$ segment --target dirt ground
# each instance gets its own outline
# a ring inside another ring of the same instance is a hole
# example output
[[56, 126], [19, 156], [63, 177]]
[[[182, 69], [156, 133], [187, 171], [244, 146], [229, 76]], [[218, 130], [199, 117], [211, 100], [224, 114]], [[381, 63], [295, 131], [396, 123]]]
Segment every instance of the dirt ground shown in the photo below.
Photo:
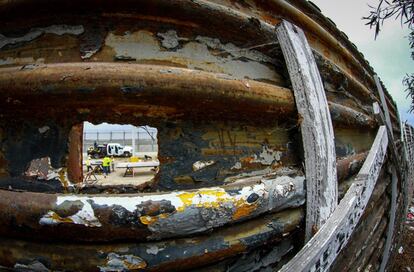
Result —
[[414, 271], [414, 212], [414, 202], [411, 202], [411, 216], [409, 210], [403, 229], [403, 236], [401, 240], [401, 244], [397, 248], [398, 254], [396, 254], [392, 271], [396, 272], [405, 271], [409, 272]]

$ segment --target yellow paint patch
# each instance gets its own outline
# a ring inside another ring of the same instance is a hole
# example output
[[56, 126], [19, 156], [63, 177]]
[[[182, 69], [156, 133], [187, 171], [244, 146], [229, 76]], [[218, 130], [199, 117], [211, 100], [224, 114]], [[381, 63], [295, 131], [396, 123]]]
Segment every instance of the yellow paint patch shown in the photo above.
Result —
[[233, 220], [237, 220], [248, 216], [257, 208], [257, 204], [252, 204], [244, 203], [246, 204], [238, 205], [237, 204], [237, 208], [234, 214], [233, 215]]
[[177, 207], [177, 210], [181, 212], [188, 206], [192, 205], [192, 201], [194, 196], [195, 196], [195, 193], [192, 193], [186, 192], [179, 195], [177, 196], [180, 198], [184, 205], [179, 207]]
[[[178, 195], [182, 202], [183, 202], [183, 206], [177, 207], [177, 211], [183, 212], [188, 206], [195, 205], [196, 207], [215, 208], [219, 208], [221, 203], [226, 201], [230, 201], [233, 199], [223, 190], [211, 190], [205, 189], [207, 190], [201, 190], [197, 192], [190, 192], [192, 193], [186, 192]], [[194, 199], [197, 195], [201, 200], [204, 196], [206, 200], [211, 199], [211, 201], [206, 201], [198, 202]]]
[[68, 188], [68, 181], [66, 179], [66, 170], [67, 169], [63, 168], [58, 172], [59, 178], [59, 179], [61, 183], [65, 190]]
[[134, 270], [143, 269], [147, 267], [147, 263], [144, 261], [137, 263], [139, 264], [134, 264], [127, 261], [124, 261], [124, 265], [130, 270]]
[[63, 223], [74, 223], [72, 219], [70, 218], [63, 218], [56, 213], [55, 212], [51, 212], [53, 213], [50, 213], [51, 218], [56, 222]]
[[149, 225], [157, 221], [158, 219], [158, 217], [156, 216], [141, 216], [140, 219], [141, 223], [145, 225]]
[[160, 219], [164, 219], [169, 217], [170, 214], [166, 213], [164, 213], [154, 216], [141, 216], [140, 219], [141, 223], [147, 225], [148, 225], [152, 224], [156, 222]]

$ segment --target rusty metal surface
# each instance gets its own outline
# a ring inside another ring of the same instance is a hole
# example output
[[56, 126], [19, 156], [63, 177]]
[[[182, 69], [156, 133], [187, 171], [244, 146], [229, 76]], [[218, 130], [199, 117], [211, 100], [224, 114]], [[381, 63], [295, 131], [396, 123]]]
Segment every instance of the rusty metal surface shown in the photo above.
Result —
[[4, 265], [12, 267], [17, 263], [29, 263], [37, 260], [46, 265], [47, 268], [55, 270], [98, 271], [103, 268], [114, 269], [116, 262], [111, 260], [119, 259], [121, 268], [131, 269], [133, 264], [145, 271], [181, 271], [220, 261], [228, 257], [247, 252], [264, 244], [268, 244], [277, 247], [282, 239], [292, 239], [291, 233], [296, 230], [303, 217], [303, 212], [300, 208], [266, 216], [259, 219], [236, 225], [202, 236], [148, 243], [88, 244], [75, 244], [61, 243], [58, 239], [53, 243], [34, 242], [4, 238], [0, 244], [0, 262]]
[[[106, 107], [133, 112], [134, 111], [149, 118], [178, 117], [186, 114], [185, 119], [195, 118], [194, 114], [202, 114], [201, 118], [206, 119], [213, 116], [218, 110], [220, 115], [226, 114], [226, 119], [239, 119], [245, 115], [247, 122], [259, 114], [258, 119], [271, 114], [275, 116], [282, 115], [291, 115], [295, 112], [292, 93], [289, 89], [248, 79], [238, 80], [222, 74], [216, 74], [187, 69], [149, 65], [133, 65], [102, 63], [79, 63], [36, 66], [31, 69], [11, 68], [3, 68], [0, 72], [3, 110], [5, 114], [10, 111], [17, 113], [21, 110], [33, 110], [29, 107], [50, 106], [64, 103], [68, 110], [82, 111], [105, 118], [110, 118], [109, 114], [105, 117], [105, 111], [91, 112], [88, 108]], [[44, 111], [59, 111], [55, 108], [45, 108]], [[200, 101], [195, 108], [193, 100]]]
[[[372, 80], [368, 72], [361, 70], [365, 62], [360, 60], [360, 56], [354, 55], [343, 45], [331, 34], [294, 6], [284, 1], [271, 1], [265, 5], [261, 2], [246, 2], [245, 6], [225, 1], [217, 1], [222, 5], [207, 1], [188, 2], [184, 1], [176, 1], [169, 3], [162, 1], [153, 2], [150, 4], [136, 5], [141, 7], [140, 12], [133, 9], [125, 14], [125, 9], [130, 3], [126, 1], [119, 2], [111, 7], [111, 13], [105, 12], [109, 7], [101, 4], [99, 10], [94, 9], [95, 14], [107, 15], [109, 19], [118, 18], [144, 18], [155, 21], [180, 25], [184, 22], [188, 22], [186, 26], [194, 28], [199, 27], [198, 31], [202, 32], [202, 22], [208, 18], [210, 31], [216, 33], [219, 37], [223, 37], [224, 33], [218, 26], [227, 23], [226, 30], [232, 30], [235, 25], [243, 26], [246, 35], [240, 35], [236, 38], [233, 32], [226, 31], [226, 37], [246, 43], [246, 36], [256, 31], [262, 34], [260, 39], [255, 33], [252, 37], [258, 44], [265, 39], [268, 44], [273, 37], [270, 25], [278, 22], [280, 18], [287, 18], [293, 21], [307, 31], [311, 42], [316, 50], [333, 64], [345, 72], [361, 91], [362, 97], [370, 98], [371, 92], [363, 85], [369, 85]], [[32, 4], [31, 1], [7, 2], [2, 8], [7, 11], [5, 18], [16, 12], [15, 16], [25, 16]], [[83, 14], [93, 12], [87, 8], [93, 5], [93, 1], [87, 2], [77, 5], [73, 1], [69, 3], [61, 0], [61, 6], [70, 9], [78, 10]], [[36, 3], [32, 8], [37, 9], [39, 18], [47, 9], [54, 9], [47, 0]], [[154, 7], [168, 7], [171, 5], [172, 10], [180, 11], [169, 16], [156, 14]], [[190, 18], [195, 23], [189, 24], [187, 15], [190, 9], [195, 15]], [[4, 27], [17, 27], [10, 19]], [[257, 23], [249, 16], [258, 16], [262, 21]], [[55, 11], [62, 14], [64, 9], [59, 9]], [[231, 6], [233, 9], [228, 9], [221, 5]], [[225, 16], [210, 16], [214, 14], [222, 14]], [[31, 20], [32, 16], [26, 16], [26, 20]], [[61, 17], [59, 21], [63, 21], [66, 17]], [[169, 19], [162, 20], [162, 15]], [[141, 13], [146, 15], [128, 15], [131, 14], [140, 14]], [[214, 17], [221, 19], [215, 22]], [[99, 21], [99, 16], [94, 18]], [[79, 22], [83, 20], [77, 17]], [[354, 81], [355, 77], [360, 79]], [[145, 9], [141, 8], [149, 6]]]
[[[286, 116], [290, 116], [294, 120], [295, 111], [292, 93], [289, 89], [247, 79], [239, 80], [226, 76], [179, 68], [172, 68], [166, 69], [161, 66], [109, 64], [100, 64], [92, 63], [82, 64], [41, 65], [31, 69], [11, 68], [4, 68], [0, 70], [1, 89], [4, 97], [2, 101], [4, 114], [11, 110], [14, 114], [27, 111], [34, 112], [31, 108], [41, 106], [50, 107], [61, 102], [79, 112], [79, 118], [88, 118], [88, 114], [95, 115], [90, 109], [103, 104], [109, 108], [117, 108], [132, 112], [147, 111], [146, 116], [154, 118], [167, 117], [176, 118], [184, 115], [188, 118], [194, 118], [196, 114], [203, 114], [200, 118], [212, 118], [215, 114], [226, 115], [226, 119], [239, 118], [243, 115], [247, 118], [263, 119], [271, 115], [275, 118], [282, 118], [286, 120]], [[371, 129], [375, 127], [375, 121], [371, 117], [350, 107], [344, 106], [330, 101], [330, 109], [335, 126], [344, 127], [363, 127]], [[192, 98], [206, 100], [195, 107], [186, 107]], [[64, 101], [67, 96], [73, 97], [73, 101]], [[110, 119], [103, 111], [98, 114]], [[53, 107], [45, 110], [56, 111]], [[153, 107], [155, 112], [147, 112]], [[112, 100], [105, 100], [109, 95]]]
[[[179, 236], [208, 231], [231, 222], [236, 222], [257, 216], [266, 211], [276, 211], [292, 207], [296, 207], [304, 203], [303, 179], [293, 179], [286, 176], [270, 179], [250, 178], [226, 185], [223, 190], [218, 188], [207, 188], [196, 191], [190, 191], [165, 194], [118, 195], [86, 195], [82, 196], [70, 195], [57, 195], [23, 192], [1, 191], [0, 216], [2, 223], [0, 231], [3, 234], [48, 240], [58, 239], [63, 240], [101, 240], [105, 241], [122, 239], [149, 240], [175, 236]], [[338, 161], [338, 180], [341, 182], [358, 171], [366, 156], [366, 152]], [[16, 201], [14, 206], [9, 205], [11, 201]], [[296, 172], [284, 172], [290, 175]], [[30, 202], [24, 200], [30, 198]]]
[[[57, 239], [71, 241], [106, 241], [127, 239], [138, 240], [156, 240], [205, 232], [231, 223], [243, 221], [269, 212], [273, 212], [302, 205], [304, 200], [303, 177], [299, 176], [290, 179], [286, 174], [295, 175], [295, 172], [290, 171], [283, 176], [242, 180], [220, 188], [206, 188], [193, 191], [179, 191], [161, 194], [131, 195], [59, 195], [5, 191], [0, 191], [1, 195], [0, 206], [1, 234], [46, 240], [52, 240]], [[9, 205], [12, 201], [16, 205]]]
[[[304, 29], [312, 47], [325, 87], [335, 131], [338, 175], [343, 191], [360, 167], [372, 142], [377, 123], [372, 117], [371, 104], [377, 99], [372, 79], [373, 71], [350, 42], [317, 11], [304, 1], [156, 0], [87, 1], [13, 0], [0, 3], [0, 187], [8, 190], [0, 190], [0, 234], [3, 238], [0, 244], [0, 265], [28, 268], [41, 264], [50, 269], [86, 270], [141, 269], [153, 271], [190, 269], [219, 263], [225, 271], [231, 263], [223, 259], [237, 259], [243, 253], [255, 258], [252, 250], [263, 249], [270, 245], [281, 252], [279, 259], [270, 254], [276, 263], [287, 253], [293, 253], [294, 236], [288, 234], [300, 226], [303, 211], [293, 208], [303, 205], [302, 151], [299, 127], [302, 118], [297, 114], [285, 65], [274, 31], [274, 25], [286, 18]], [[158, 130], [160, 170], [154, 179], [140, 187], [90, 188], [79, 191], [74, 184], [82, 180], [80, 126], [83, 121], [155, 126]], [[35, 180], [22, 176], [31, 161], [49, 156], [54, 178], [46, 181]], [[209, 161], [213, 162], [201, 170], [192, 166]], [[94, 195], [90, 192], [123, 193]]]
[[[83, 163], [82, 155], [83, 133], [83, 124], [79, 124], [74, 126], [73, 126], [69, 134], [68, 139], [68, 143], [69, 145], [68, 150], [69, 150], [67, 162], [67, 168], [68, 180], [69, 180], [75, 183], [82, 183], [83, 179], [83, 168], [82, 161]], [[67, 185], [64, 187], [68, 187]]]

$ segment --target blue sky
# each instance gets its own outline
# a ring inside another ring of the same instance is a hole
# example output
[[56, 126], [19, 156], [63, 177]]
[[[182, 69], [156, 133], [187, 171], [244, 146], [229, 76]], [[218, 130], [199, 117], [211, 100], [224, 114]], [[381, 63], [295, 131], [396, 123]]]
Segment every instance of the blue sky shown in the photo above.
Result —
[[349, 38], [358, 48], [364, 55], [384, 83], [387, 89], [393, 97], [397, 104], [401, 119], [406, 120], [414, 126], [414, 115], [408, 112], [410, 102], [406, 95], [402, 81], [405, 74], [410, 73], [414, 73], [414, 62], [410, 56], [410, 50], [407, 38], [409, 31], [406, 27], [402, 27], [399, 20], [390, 19], [384, 23], [383, 28], [376, 40], [374, 38], [374, 30], [370, 29], [361, 18], [368, 15], [370, 10], [368, 5], [377, 6], [378, 0], [312, 0], [322, 11], [324, 15], [332, 19], [336, 24], [339, 29], [346, 33]]

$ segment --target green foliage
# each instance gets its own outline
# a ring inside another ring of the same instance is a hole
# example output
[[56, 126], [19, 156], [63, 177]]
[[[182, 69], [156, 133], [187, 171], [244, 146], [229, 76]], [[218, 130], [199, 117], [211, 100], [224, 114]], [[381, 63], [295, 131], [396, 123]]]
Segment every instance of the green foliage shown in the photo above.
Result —
[[411, 113], [414, 112], [414, 74], [408, 74], [404, 77], [403, 82], [404, 86], [406, 87], [407, 97], [407, 98], [410, 97], [412, 102], [410, 107], [410, 111]]
[[[408, 37], [410, 47], [412, 51], [411, 53], [411, 57], [414, 61], [414, 0], [380, 0], [377, 7], [370, 6], [371, 10], [369, 16], [363, 18], [363, 19], [369, 21], [365, 24], [375, 29], [375, 38], [380, 33], [381, 27], [385, 20], [392, 18], [399, 19], [402, 25], [406, 25], [411, 31]], [[414, 73], [405, 75], [403, 80], [403, 84], [406, 88], [407, 96], [411, 98], [411, 103], [410, 112], [414, 112]]]
[[377, 36], [380, 31], [382, 25], [384, 21], [390, 18], [395, 17], [395, 19], [400, 19], [401, 23], [407, 25], [409, 29], [413, 29], [414, 19], [414, 0], [394, 0], [390, 1], [386, 0], [380, 0], [377, 7], [370, 6], [371, 10], [369, 16], [362, 18], [369, 21], [365, 24], [375, 28], [375, 36]]
[[[411, 103], [410, 112], [413, 113], [414, 111], [414, 73], [410, 74], [408, 74], [404, 77], [403, 81], [403, 85], [407, 88], [405, 90], [407, 93], [407, 97], [410, 97], [411, 99]], [[410, 47], [412, 51], [411, 53], [411, 57], [414, 61], [414, 31], [411, 31], [410, 35], [409, 36], [409, 41]]]

